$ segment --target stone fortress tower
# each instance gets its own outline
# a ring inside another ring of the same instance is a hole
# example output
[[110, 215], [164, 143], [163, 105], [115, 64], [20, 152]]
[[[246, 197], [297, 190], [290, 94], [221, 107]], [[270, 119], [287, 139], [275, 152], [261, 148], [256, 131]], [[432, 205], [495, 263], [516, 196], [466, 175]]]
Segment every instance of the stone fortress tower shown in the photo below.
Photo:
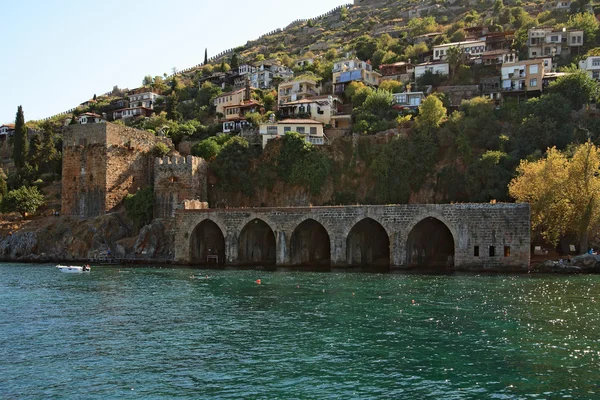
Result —
[[177, 156], [156, 158], [154, 168], [154, 218], [170, 218], [175, 216], [175, 210], [185, 201], [193, 201], [199, 204], [192, 208], [207, 208], [207, 164], [205, 160], [199, 157], [189, 156], [185, 157]]
[[207, 165], [203, 158], [174, 156], [157, 159], [152, 155], [153, 148], [160, 142], [172, 147], [171, 139], [157, 137], [153, 133], [109, 123], [98, 124], [72, 125], [65, 134], [63, 144], [62, 197], [61, 211], [63, 215], [72, 215], [84, 218], [98, 216], [111, 211], [123, 201], [128, 194], [134, 194], [140, 189], [154, 185], [155, 204], [154, 217], [173, 217], [176, 209], [187, 201], [192, 209], [205, 208], [207, 199], [207, 186], [206, 179]]

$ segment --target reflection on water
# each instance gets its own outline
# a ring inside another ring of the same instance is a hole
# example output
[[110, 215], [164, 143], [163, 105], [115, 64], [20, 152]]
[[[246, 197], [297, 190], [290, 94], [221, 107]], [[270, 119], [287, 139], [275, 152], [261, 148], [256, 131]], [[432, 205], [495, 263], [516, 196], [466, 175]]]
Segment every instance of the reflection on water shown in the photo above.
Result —
[[50, 266], [0, 264], [0, 397], [165, 398], [180, 396], [199, 398], [431, 398], [457, 399], [478, 398], [599, 398], [600, 343], [598, 301], [600, 297], [600, 276], [362, 274], [246, 270], [200, 270], [196, 269], [97, 267], [88, 275], [63, 275]]

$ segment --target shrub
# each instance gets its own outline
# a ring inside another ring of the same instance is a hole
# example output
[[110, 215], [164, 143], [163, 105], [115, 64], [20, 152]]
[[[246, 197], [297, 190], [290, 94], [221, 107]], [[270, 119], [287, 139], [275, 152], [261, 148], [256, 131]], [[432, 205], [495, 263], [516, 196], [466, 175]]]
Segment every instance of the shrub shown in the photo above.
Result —
[[19, 188], [12, 190], [3, 198], [2, 207], [3, 212], [10, 212], [17, 211], [24, 217], [28, 214], [32, 214], [36, 212], [39, 207], [44, 204], [44, 197], [37, 187], [29, 187], [23, 186]]
[[135, 223], [138, 228], [148, 224], [152, 221], [153, 215], [153, 187], [147, 187], [137, 191], [135, 194], [128, 194], [125, 200], [125, 205], [127, 216]]
[[166, 156], [169, 152], [170, 150], [168, 146], [166, 144], [162, 143], [158, 143], [153, 147], [152, 151], [152, 155], [155, 157], [162, 157]]

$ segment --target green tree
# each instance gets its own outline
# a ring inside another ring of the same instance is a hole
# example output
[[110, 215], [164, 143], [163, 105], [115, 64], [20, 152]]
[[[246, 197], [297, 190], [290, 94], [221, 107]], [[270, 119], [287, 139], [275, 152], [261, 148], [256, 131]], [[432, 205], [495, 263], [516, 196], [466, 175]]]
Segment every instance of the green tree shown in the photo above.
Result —
[[209, 64], [208, 63], [208, 61], [207, 48], [205, 48], [204, 60], [203, 65]]
[[385, 90], [391, 93], [398, 93], [402, 92], [403, 87], [404, 87], [402, 83], [398, 81], [392, 80], [382, 80], [379, 86], [380, 91], [381, 90]]
[[436, 31], [438, 26], [433, 16], [429, 16], [422, 18], [414, 18], [409, 21], [407, 25], [411, 36], [413, 37], [424, 34], [428, 33], [432, 33]]
[[587, 251], [589, 234], [592, 227], [600, 221], [600, 178], [599, 174], [600, 162], [600, 150], [589, 141], [587, 143], [577, 146], [571, 159], [555, 148], [548, 149], [546, 158], [535, 161], [522, 160], [520, 165], [517, 169], [517, 177], [512, 180], [509, 186], [509, 194], [518, 201], [529, 203], [531, 208], [531, 218], [532, 230], [542, 235], [549, 243], [557, 244], [560, 238], [568, 234], [578, 234], [580, 242], [580, 251]]
[[422, 132], [426, 132], [431, 133], [440, 126], [446, 117], [447, 110], [443, 105], [442, 101], [436, 96], [428, 96], [419, 107], [419, 114], [415, 119], [415, 127]]
[[550, 83], [550, 92], [559, 94], [568, 100], [573, 108], [577, 110], [581, 109], [583, 105], [587, 104], [591, 101], [597, 101], [599, 93], [598, 83], [583, 71], [578, 71], [578, 72], [560, 77], [554, 82]]
[[233, 53], [233, 54], [230, 61], [230, 65], [232, 70], [237, 71], [239, 67], [239, 59], [237, 53]]
[[44, 197], [35, 186], [29, 187], [23, 186], [9, 191], [3, 199], [2, 204], [2, 208], [4, 212], [12, 212], [14, 211], [19, 212], [24, 219], [27, 214], [32, 214], [36, 212], [38, 208], [44, 204]]
[[136, 225], [138, 229], [150, 223], [153, 217], [153, 210], [154, 196], [152, 187], [147, 187], [138, 190], [135, 194], [128, 194], [125, 199], [125, 207], [127, 215]]
[[464, 51], [464, 49], [458, 46], [453, 46], [448, 49], [447, 56], [448, 63], [450, 67], [451, 71], [451, 77], [455, 78], [454, 77], [456, 73], [459, 66], [463, 64], [466, 60], [466, 54]]
[[237, 136], [227, 140], [211, 165], [218, 179], [217, 187], [222, 190], [228, 192], [241, 192], [246, 195], [251, 195], [253, 191], [252, 181], [250, 173], [250, 162], [252, 158], [252, 151], [249, 147], [248, 142], [242, 137]]
[[23, 111], [22, 106], [18, 106], [18, 110], [16, 115], [15, 126], [14, 140], [13, 144], [14, 148], [13, 153], [13, 157], [14, 163], [18, 171], [23, 166], [27, 160], [27, 158], [29, 151], [29, 145], [27, 128], [25, 125], [24, 115]]
[[149, 87], [153, 84], [153, 80], [151, 76], [150, 75], [146, 75], [143, 80], [142, 85], [145, 87]]
[[590, 45], [596, 43], [596, 41], [600, 25], [593, 13], [583, 12], [585, 13], [580, 13], [570, 16], [569, 20], [567, 23], [567, 28], [574, 29], [583, 30], [585, 44]]
[[216, 141], [214, 137], [212, 137], [199, 142], [194, 145], [191, 150], [192, 155], [203, 158], [208, 161], [214, 160], [219, 153], [221, 149], [221, 145]]

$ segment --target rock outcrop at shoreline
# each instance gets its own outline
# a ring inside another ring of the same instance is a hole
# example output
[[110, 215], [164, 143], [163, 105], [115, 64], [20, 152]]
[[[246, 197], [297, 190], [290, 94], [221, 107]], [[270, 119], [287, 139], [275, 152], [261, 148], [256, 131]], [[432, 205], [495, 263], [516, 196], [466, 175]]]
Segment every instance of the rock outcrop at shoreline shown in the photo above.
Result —
[[534, 265], [531, 272], [552, 273], [600, 273], [600, 255], [584, 254], [569, 259], [565, 259], [557, 261], [553, 260], [549, 260], [539, 264]]
[[62, 217], [49, 220], [35, 227], [17, 230], [0, 238], [0, 260], [7, 261], [41, 262], [77, 260], [81, 261], [99, 259], [110, 257], [123, 258], [147, 259], [151, 261], [156, 259], [163, 260], [172, 258], [171, 249], [172, 238], [171, 228], [167, 222], [159, 219], [142, 228], [138, 236], [120, 214], [111, 213], [99, 217], [87, 219], [81, 219], [70, 217]]

